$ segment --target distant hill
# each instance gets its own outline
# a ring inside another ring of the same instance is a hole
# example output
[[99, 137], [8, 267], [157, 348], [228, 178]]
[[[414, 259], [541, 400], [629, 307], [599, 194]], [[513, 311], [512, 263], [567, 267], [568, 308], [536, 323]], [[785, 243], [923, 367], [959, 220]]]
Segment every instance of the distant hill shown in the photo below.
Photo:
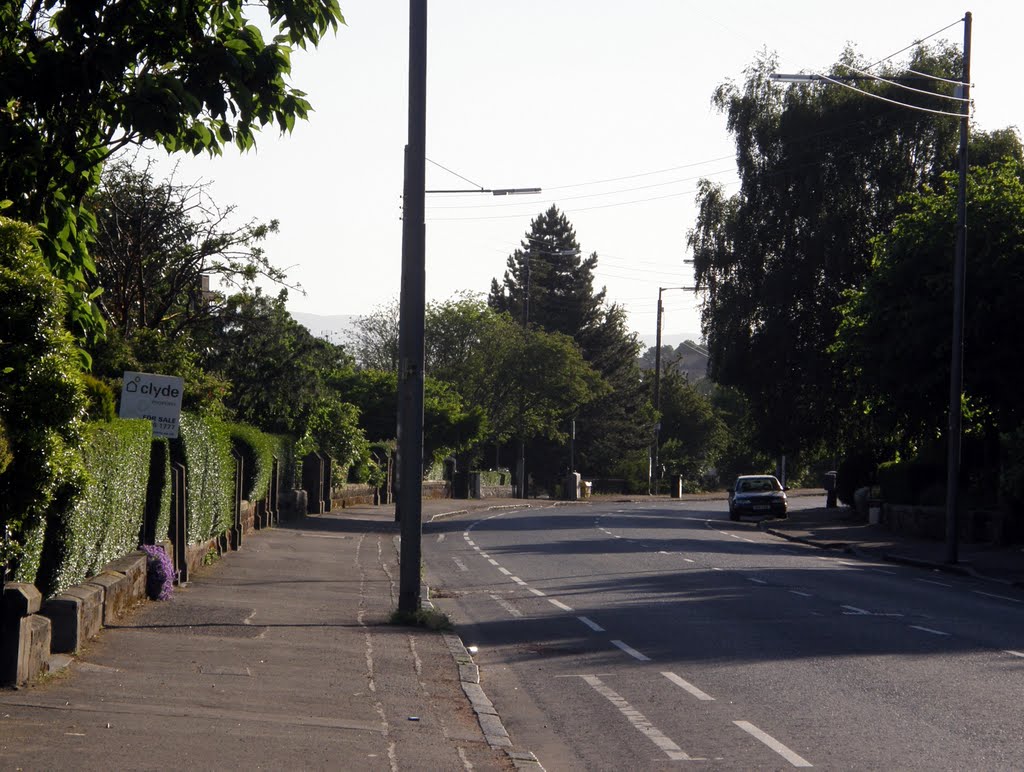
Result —
[[353, 328], [358, 315], [347, 314], [331, 315], [321, 315], [303, 312], [291, 311], [292, 317], [310, 331], [315, 337], [324, 338], [336, 344], [345, 344]]

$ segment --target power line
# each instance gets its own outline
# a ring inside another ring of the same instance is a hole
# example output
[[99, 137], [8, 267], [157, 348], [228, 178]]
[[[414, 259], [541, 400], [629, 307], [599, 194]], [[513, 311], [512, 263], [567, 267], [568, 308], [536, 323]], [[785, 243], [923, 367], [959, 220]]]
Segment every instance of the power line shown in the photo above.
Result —
[[919, 46], [926, 41], [937, 36], [949, 29], [963, 22], [963, 17], [951, 23], [939, 30], [925, 37], [915, 41], [896, 52], [868, 66], [869, 69], [894, 58], [916, 46]]
[[816, 75], [815, 77], [832, 84], [841, 86], [873, 99], [896, 105], [905, 108], [922, 112], [958, 118], [962, 118], [964, 114], [926, 108], [913, 105], [884, 97], [858, 88], [842, 81], [823, 75]]
[[[844, 65], [845, 68], [854, 72], [887, 84], [910, 91], [928, 96], [937, 97], [956, 101], [962, 103], [971, 101], [967, 98], [933, 92], [915, 88], [911, 86], [870, 73], [848, 65]], [[959, 85], [960, 81], [952, 81]]]

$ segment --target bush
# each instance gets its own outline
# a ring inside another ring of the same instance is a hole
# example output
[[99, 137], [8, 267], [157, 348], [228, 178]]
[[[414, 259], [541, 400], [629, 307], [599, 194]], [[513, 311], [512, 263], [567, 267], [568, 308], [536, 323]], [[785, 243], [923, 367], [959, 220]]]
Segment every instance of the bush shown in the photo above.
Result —
[[87, 479], [83, 493], [60, 518], [52, 520], [47, 527], [47, 559], [38, 579], [49, 591], [59, 592], [97, 573], [106, 563], [126, 555], [138, 547], [145, 509], [152, 427], [148, 420], [114, 420], [116, 421], [87, 424], [83, 450]]
[[146, 588], [147, 596], [152, 600], [168, 600], [173, 593], [173, 585], [175, 573], [172, 560], [161, 546], [155, 545], [146, 545], [142, 548], [147, 556], [147, 577]]
[[184, 459], [187, 478], [188, 542], [194, 544], [201, 543], [228, 530], [233, 525], [234, 461], [231, 454], [231, 442], [229, 429], [223, 422], [183, 411], [181, 418], [179, 439], [172, 443], [172, 453]]
[[0, 476], [0, 564], [8, 564], [16, 581], [35, 582], [38, 575], [47, 521], [59, 518], [81, 491], [86, 479], [79, 449], [85, 406], [79, 356], [71, 337], [63, 328], [65, 305], [61, 287], [47, 269], [33, 242], [39, 236], [30, 226], [0, 217], [0, 410], [0, 419], [5, 424], [9, 464]]
[[243, 489], [245, 498], [252, 502], [263, 500], [268, 495], [273, 467], [273, 459], [278, 451], [279, 442], [276, 438], [253, 427], [245, 424], [232, 423], [226, 424], [233, 447], [243, 456]]
[[113, 390], [103, 381], [89, 374], [84, 374], [83, 379], [86, 397], [88, 402], [87, 411], [87, 419], [91, 421], [111, 421], [117, 417], [115, 395]]

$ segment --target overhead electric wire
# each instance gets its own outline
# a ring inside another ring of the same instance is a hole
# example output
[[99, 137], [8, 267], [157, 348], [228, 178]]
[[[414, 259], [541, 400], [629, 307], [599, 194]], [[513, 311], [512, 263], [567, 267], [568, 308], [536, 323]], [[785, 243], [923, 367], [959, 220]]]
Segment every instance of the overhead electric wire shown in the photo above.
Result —
[[[928, 96], [936, 97], [956, 101], [962, 103], [969, 102], [970, 98], [961, 97], [933, 92], [915, 88], [899, 82], [888, 79], [848, 65], [844, 65], [845, 68], [854, 72], [887, 84], [910, 91]], [[960, 81], [954, 81], [959, 85]]]
[[484, 186], [481, 185], [454, 171], [436, 162], [429, 158], [425, 158], [426, 161], [474, 186], [483, 190]]
[[817, 75], [817, 77], [825, 81], [854, 91], [870, 98], [900, 106], [901, 107], [922, 112], [958, 118], [962, 118], [964, 114], [944, 111], [921, 107], [880, 96], [856, 87], [842, 81], [823, 75]]
[[924, 42], [963, 22], [963, 17], [953, 22], [931, 34], [923, 38], [916, 40], [910, 44], [896, 52], [888, 56], [883, 58], [868, 66], [868, 70], [880, 64], [896, 57], [910, 49], [920, 45]]
[[[690, 177], [616, 190], [589, 194], [582, 194], [558, 199], [564, 201], [577, 200], [598, 197], [615, 195], [688, 182], [699, 179], [707, 178], [707, 174], [694, 177]], [[523, 206], [522, 202], [503, 202], [498, 204], [448, 205], [427, 206], [427, 209], [435, 210], [442, 209], [465, 209], [496, 208], [514, 206]], [[736, 173], [732, 168], [708, 173], [714, 175]], [[545, 192], [552, 189], [544, 188]]]

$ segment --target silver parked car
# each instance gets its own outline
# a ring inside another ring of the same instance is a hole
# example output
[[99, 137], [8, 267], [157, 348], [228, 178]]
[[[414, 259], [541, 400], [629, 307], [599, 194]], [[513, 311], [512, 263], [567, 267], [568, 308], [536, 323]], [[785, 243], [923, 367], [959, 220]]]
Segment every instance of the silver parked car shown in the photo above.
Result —
[[768, 515], [783, 518], [787, 516], [787, 497], [784, 488], [776, 477], [771, 475], [742, 475], [737, 478], [729, 491], [729, 510], [730, 520], [737, 521], [741, 515]]

